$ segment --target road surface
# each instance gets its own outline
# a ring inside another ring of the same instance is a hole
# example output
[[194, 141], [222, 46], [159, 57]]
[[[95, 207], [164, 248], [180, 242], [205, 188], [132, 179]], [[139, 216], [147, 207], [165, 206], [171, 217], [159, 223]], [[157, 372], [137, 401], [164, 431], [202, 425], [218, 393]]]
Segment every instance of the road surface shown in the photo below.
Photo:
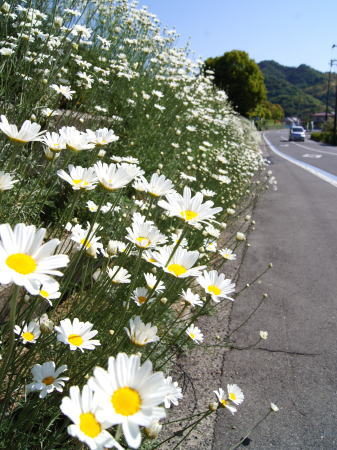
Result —
[[[281, 410], [272, 414], [251, 434], [248, 448], [252, 450], [275, 449], [337, 449], [337, 392], [336, 371], [337, 353], [336, 342], [337, 290], [337, 186], [318, 177], [270, 151], [271, 167], [278, 181], [278, 192], [269, 191], [260, 198], [255, 211], [256, 229], [250, 233], [248, 240], [251, 244], [242, 266], [240, 278], [243, 284], [252, 279], [271, 261], [274, 267], [264, 277], [261, 285], [256, 284], [236, 300], [231, 314], [231, 329], [235, 328], [255, 306], [264, 291], [270, 295], [253, 319], [234, 335], [237, 345], [243, 346], [256, 341], [260, 330], [268, 330], [269, 338], [258, 346], [265, 350], [238, 350], [227, 353], [223, 362], [222, 388], [228, 383], [236, 383], [244, 390], [245, 400], [234, 417], [224, 409], [218, 411], [212, 450], [225, 450], [238, 441], [268, 410], [270, 402], [277, 404]], [[337, 175], [337, 148], [321, 145], [310, 141], [295, 143], [287, 142], [288, 131], [267, 131], [266, 137], [278, 151], [332, 174], [332, 178]]]

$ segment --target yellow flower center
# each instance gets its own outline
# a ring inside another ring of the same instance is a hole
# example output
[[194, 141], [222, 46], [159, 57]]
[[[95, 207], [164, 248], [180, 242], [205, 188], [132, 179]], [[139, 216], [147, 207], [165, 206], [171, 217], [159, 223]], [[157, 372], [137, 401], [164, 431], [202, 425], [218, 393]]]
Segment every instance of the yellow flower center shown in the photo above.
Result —
[[45, 290], [40, 290], [39, 294], [43, 297], [46, 298], [50, 297], [49, 296], [49, 293]]
[[232, 392], [229, 393], [229, 398], [233, 401], [235, 401], [237, 398], [236, 394]]
[[190, 210], [184, 210], [186, 211], [181, 211], [180, 214], [185, 221], [189, 221], [197, 217], [198, 215], [199, 214], [195, 212]]
[[120, 414], [124, 416], [128, 416], [133, 415], [139, 411], [141, 406], [141, 397], [137, 391], [129, 387], [124, 387], [116, 390], [113, 394], [111, 398], [111, 402], [117, 414]]
[[81, 179], [73, 179], [73, 183], [76, 185], [78, 185], [78, 184], [82, 183], [83, 180]]
[[80, 335], [74, 334], [72, 334], [68, 336], [68, 342], [73, 345], [78, 346], [79, 346], [83, 343], [83, 339]]
[[51, 376], [44, 378], [42, 381], [45, 385], [49, 385], [53, 383], [55, 380], [55, 378]]
[[139, 244], [136, 244], [139, 246], [144, 248], [148, 247], [151, 243], [151, 242], [148, 238], [140, 236], [141, 237], [137, 237], [136, 240]]
[[101, 432], [101, 426], [92, 413], [82, 413], [80, 416], [80, 422], [79, 426], [81, 431], [88, 436], [92, 438], [94, 438], [98, 436]]
[[149, 192], [150, 195], [154, 197], [159, 197], [160, 195], [154, 192]]
[[28, 142], [30, 141], [28, 140], [24, 140], [16, 138], [9, 136], [8, 136], [11, 141], [17, 143], [24, 144]]
[[189, 335], [192, 339], [195, 339], [196, 337], [196, 335], [192, 332], [190, 332]]
[[22, 253], [17, 253], [11, 255], [7, 257], [6, 262], [7, 266], [18, 273], [25, 275], [32, 273], [36, 270], [37, 266], [37, 264], [33, 258], [29, 255]]
[[141, 304], [145, 303], [147, 301], [147, 297], [143, 296], [138, 296], [138, 302]]
[[172, 273], [177, 277], [186, 273], [187, 271], [187, 269], [183, 266], [179, 264], [170, 264], [167, 268], [168, 271]]
[[224, 406], [225, 406], [229, 403], [224, 399], [223, 399], [219, 402]]
[[210, 285], [209, 287], [208, 285], [208, 292], [213, 294], [216, 295], [220, 295], [221, 293], [221, 289], [214, 285]]
[[91, 243], [89, 242], [85, 239], [81, 239], [80, 242], [81, 244], [87, 248], [87, 249], [91, 247]]
[[33, 333], [29, 332], [23, 332], [25, 333], [21, 333], [23, 334], [21, 335], [24, 340], [28, 341], [32, 341], [34, 338], [35, 337]]

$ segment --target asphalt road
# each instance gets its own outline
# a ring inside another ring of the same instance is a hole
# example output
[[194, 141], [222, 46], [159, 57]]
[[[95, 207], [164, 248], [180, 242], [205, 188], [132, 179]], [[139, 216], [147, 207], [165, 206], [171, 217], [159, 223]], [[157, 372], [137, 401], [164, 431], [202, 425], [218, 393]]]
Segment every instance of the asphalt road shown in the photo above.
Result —
[[[269, 338], [258, 345], [265, 350], [235, 350], [227, 353], [224, 362], [221, 386], [225, 387], [227, 383], [238, 383], [245, 395], [245, 401], [234, 416], [224, 409], [218, 411], [212, 450], [225, 450], [238, 441], [268, 410], [271, 401], [279, 406], [279, 412], [272, 414], [252, 432], [248, 448], [252, 450], [275, 449], [337, 449], [337, 400], [336, 364], [337, 358], [336, 340], [337, 274], [337, 188], [270, 152], [271, 167], [278, 181], [278, 192], [269, 191], [259, 199], [254, 215], [256, 229], [250, 233], [248, 241], [251, 245], [244, 260], [240, 277], [242, 283], [252, 280], [271, 261], [274, 267], [263, 277], [263, 282], [248, 289], [236, 300], [232, 311], [230, 328], [234, 329], [245, 318], [258, 302], [262, 293], [267, 292], [269, 297], [249, 323], [234, 334], [237, 345], [244, 346], [257, 340], [260, 330], [268, 330]], [[286, 143], [287, 131], [273, 131], [266, 134], [269, 140], [282, 152], [337, 175], [337, 149], [310, 142], [300, 143]], [[321, 154], [321, 158], [307, 158], [304, 154]]]

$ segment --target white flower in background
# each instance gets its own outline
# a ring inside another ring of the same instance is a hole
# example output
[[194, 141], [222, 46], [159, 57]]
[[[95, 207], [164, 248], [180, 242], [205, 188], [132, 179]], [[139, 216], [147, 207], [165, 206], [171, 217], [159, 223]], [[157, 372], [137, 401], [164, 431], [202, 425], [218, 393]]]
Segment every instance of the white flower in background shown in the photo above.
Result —
[[155, 172], [151, 177], [151, 178], [149, 182], [144, 178], [142, 179], [145, 186], [145, 191], [149, 193], [151, 195], [155, 197], [159, 197], [165, 195], [170, 194], [174, 192], [173, 185], [172, 181], [168, 179], [163, 175], [159, 175]]
[[236, 240], [241, 241], [245, 241], [246, 239], [246, 238], [245, 234], [241, 232], [237, 232], [236, 235]]
[[57, 116], [59, 114], [58, 111], [48, 108], [43, 108], [42, 107], [41, 112], [44, 117], [50, 117]]
[[91, 143], [88, 140], [88, 135], [76, 129], [75, 127], [71, 126], [70, 127], [64, 126], [59, 131], [60, 136], [66, 141], [67, 148], [71, 150], [76, 152], [93, 149], [96, 145]]
[[217, 244], [214, 240], [214, 242], [208, 242], [208, 240], [204, 241], [204, 244], [206, 251], [212, 252], [216, 252], [217, 248]]
[[201, 192], [205, 197], [214, 197], [216, 194], [217, 193], [211, 190], [206, 189], [202, 189]]
[[51, 306], [52, 304], [51, 300], [59, 298], [61, 296], [61, 292], [59, 290], [60, 287], [58, 282], [54, 280], [49, 280], [45, 282], [44, 282], [40, 288], [38, 295], [46, 299]]
[[70, 87], [65, 85], [59, 85], [53, 84], [49, 86], [53, 89], [53, 90], [59, 94], [63, 95], [66, 99], [71, 100], [73, 95], [76, 91], [72, 91]]
[[71, 30], [71, 34], [75, 36], [81, 36], [82, 39], [90, 39], [92, 32], [92, 30], [91, 29], [79, 24], [76, 24]]
[[49, 149], [50, 150], [54, 152], [59, 152], [64, 149], [66, 149], [66, 141], [64, 137], [55, 132], [49, 133], [51, 132], [46, 132], [46, 134], [42, 137], [41, 142], [46, 145]]
[[259, 334], [261, 339], [266, 340], [268, 337], [268, 332], [266, 331], [260, 331], [260, 332]]
[[226, 211], [228, 215], [234, 215], [235, 213], [235, 209], [231, 208], [227, 208]]
[[93, 202], [94, 201], [88, 200], [86, 204], [88, 209], [89, 209], [90, 212], [97, 212], [98, 208], [98, 205]]
[[192, 324], [186, 329], [186, 333], [192, 340], [198, 344], [203, 342], [204, 339], [203, 334], [200, 329], [193, 324]]
[[9, 123], [5, 115], [1, 115], [0, 129], [11, 141], [24, 144], [28, 142], [38, 141], [42, 141], [42, 136], [46, 131], [40, 131], [41, 127], [40, 125], [29, 120], [24, 121], [19, 132], [17, 126]]
[[203, 305], [203, 301], [200, 298], [199, 294], [194, 294], [190, 288], [189, 287], [186, 291], [184, 290], [183, 289], [181, 295], [183, 299], [193, 307], [196, 306], [201, 306]]
[[113, 142], [119, 141], [119, 137], [115, 135], [114, 131], [111, 129], [106, 128], [102, 128], [95, 131], [93, 131], [89, 129], [85, 130], [88, 136], [88, 140], [89, 142], [94, 144], [97, 146], [103, 146]]
[[123, 162], [118, 165], [119, 168], [123, 168], [128, 174], [131, 178], [132, 179], [139, 177], [141, 177], [144, 173], [144, 172], [140, 167], [135, 164], [124, 161], [127, 159], [125, 157]]
[[99, 399], [92, 392], [88, 385], [84, 385], [82, 393], [78, 386], [71, 386], [69, 392], [70, 397], [64, 397], [60, 406], [62, 412], [74, 423], [68, 426], [67, 430], [70, 435], [77, 438], [88, 446], [92, 450], [101, 450], [114, 447], [120, 450], [124, 450], [106, 429], [114, 425], [113, 419], [105, 418], [102, 420], [98, 417], [98, 413], [101, 409]]
[[277, 412], [279, 411], [279, 407], [275, 404], [274, 403], [270, 403], [270, 407], [272, 411]]
[[132, 343], [138, 346], [144, 346], [147, 344], [158, 341], [160, 339], [157, 335], [157, 327], [152, 325], [151, 323], [146, 323], [148, 324], [143, 323], [139, 316], [135, 316], [135, 319], [130, 319], [129, 324], [130, 329], [125, 327], [124, 329], [126, 332]]
[[236, 254], [233, 253], [233, 250], [232, 250], [228, 248], [224, 248], [226, 249], [219, 250], [219, 254], [225, 259], [230, 260], [236, 260]]
[[[177, 244], [181, 237], [183, 230], [178, 230], [174, 232], [170, 235], [172, 242], [175, 244]], [[188, 242], [186, 238], [183, 238], [180, 242], [179, 246], [184, 248], [188, 246]]]
[[242, 403], [244, 399], [244, 395], [241, 389], [235, 384], [228, 384], [227, 387], [228, 397], [234, 404], [238, 405]]
[[179, 247], [176, 250], [173, 256], [171, 257], [175, 246], [166, 246], [158, 249], [158, 251], [153, 252], [153, 256], [156, 262], [155, 265], [162, 267], [164, 271], [178, 278], [184, 278], [192, 276], [196, 277], [200, 275], [202, 270], [207, 266], [201, 266], [193, 267], [199, 257], [199, 251], [189, 251], [183, 248]]
[[199, 191], [193, 198], [190, 187], [185, 186], [182, 197], [179, 193], [174, 193], [166, 195], [166, 200], [159, 200], [158, 205], [169, 212], [170, 216], [176, 216], [183, 220], [189, 224], [194, 225], [198, 223], [207, 223], [215, 220], [214, 215], [223, 210], [221, 207], [217, 207], [213, 208], [213, 201], [208, 200], [203, 204], [203, 196]]
[[60, 326], [55, 326], [55, 330], [57, 333], [57, 340], [63, 343], [69, 345], [71, 351], [78, 349], [82, 351], [86, 349], [89, 350], [94, 350], [96, 346], [99, 346], [100, 344], [99, 340], [95, 340], [91, 339], [99, 332], [92, 329], [93, 325], [89, 322], [80, 322], [78, 318], [74, 318], [73, 322], [69, 321], [71, 320], [67, 318], [60, 321]]
[[145, 273], [144, 275], [148, 288], [152, 290], [156, 285], [155, 291], [156, 292], [162, 292], [165, 290], [165, 286], [163, 282], [161, 281], [157, 284], [157, 277], [151, 273]]
[[3, 191], [12, 189], [15, 183], [16, 183], [20, 180], [17, 180], [13, 179], [13, 175], [9, 173], [3, 172], [5, 171], [0, 171], [0, 191]]
[[101, 211], [104, 215], [105, 214], [111, 211], [113, 205], [111, 204], [113, 203], [107, 202], [108, 203], [104, 205], [101, 207]]
[[138, 287], [132, 292], [131, 299], [135, 301], [135, 303], [139, 306], [141, 306], [146, 303], [150, 303], [154, 301], [155, 299], [156, 298], [152, 297], [148, 299], [149, 293], [148, 289], [147, 289], [143, 287]]
[[3, 47], [1, 48], [0, 49], [0, 55], [3, 56], [10, 56], [14, 54], [16, 52], [12, 49], [7, 47]]
[[204, 271], [202, 275], [197, 278], [197, 282], [203, 287], [206, 293], [210, 294], [212, 298], [215, 302], [219, 302], [221, 298], [225, 298], [232, 301], [235, 300], [227, 295], [235, 291], [235, 284], [230, 279], [226, 279], [224, 274], [222, 273], [219, 274], [216, 270], [209, 271], [211, 272]]
[[149, 248], [153, 248], [166, 242], [166, 237], [162, 234], [160, 232], [157, 227], [153, 225], [149, 222], [132, 222], [132, 228], [128, 227], [126, 230], [128, 234], [125, 238], [134, 244], [139, 248], [144, 249]]
[[111, 280], [112, 283], [117, 284], [129, 284], [131, 280], [131, 276], [129, 272], [124, 268], [119, 266], [115, 266], [112, 268], [108, 268], [107, 271], [108, 276]]
[[148, 359], [141, 365], [139, 356], [133, 355], [129, 356], [124, 353], [119, 353], [116, 358], [110, 357], [108, 361], [108, 370], [98, 367], [94, 368], [94, 376], [90, 378], [88, 383], [91, 388], [98, 394], [102, 409], [99, 418], [103, 419], [108, 418], [115, 424], [121, 424], [125, 438], [129, 447], [134, 448], [138, 448], [141, 443], [141, 434], [138, 426], [147, 427], [155, 420], [159, 420], [165, 417], [165, 409], [158, 406], [163, 403], [168, 391], [162, 372], [152, 372], [152, 364]]
[[117, 253], [121, 253], [125, 252], [127, 245], [123, 242], [122, 241], [110, 240], [108, 243], [107, 252], [109, 256], [115, 256], [119, 254]]
[[15, 325], [14, 329], [14, 333], [19, 335], [21, 339], [23, 344], [30, 343], [36, 343], [36, 341], [39, 337], [41, 333], [40, 327], [38, 322], [34, 320], [28, 323], [28, 324], [23, 322], [21, 326], [17, 325]]
[[98, 161], [94, 166], [95, 171], [101, 185], [101, 186], [110, 191], [113, 191], [121, 188], [127, 185], [134, 177], [128, 173], [125, 167], [118, 166], [115, 164], [108, 164]]
[[173, 383], [171, 375], [165, 379], [165, 382], [168, 388], [168, 392], [165, 397], [165, 408], [170, 408], [171, 404], [175, 405], [173, 406], [178, 406], [178, 400], [183, 398], [182, 389], [178, 386], [178, 382], [174, 381]]
[[205, 233], [217, 239], [219, 238], [221, 233], [219, 229], [216, 228], [211, 224], [207, 226], [204, 231], [205, 231]]
[[46, 313], [45, 313], [41, 315], [38, 322], [39, 324], [41, 333], [45, 334], [49, 334], [53, 332], [54, 330], [54, 322], [50, 319]]
[[70, 239], [79, 244], [78, 247], [79, 251], [83, 247], [85, 247], [87, 253], [91, 256], [96, 257], [98, 252], [103, 249], [103, 245], [100, 241], [101, 237], [94, 235], [99, 226], [97, 223], [92, 226], [88, 223], [87, 229], [84, 229], [80, 226], [76, 226], [72, 228], [71, 233]]
[[36, 391], [40, 391], [39, 398], [44, 398], [56, 389], [58, 392], [62, 392], [65, 382], [69, 380], [69, 377], [61, 376], [60, 378], [60, 374], [67, 370], [67, 365], [63, 365], [56, 369], [55, 363], [51, 361], [41, 364], [35, 364], [31, 370], [33, 378], [33, 382], [27, 385], [26, 386], [26, 392], [28, 393]]
[[45, 147], [43, 148], [45, 157], [48, 161], [52, 161], [56, 159], [57, 159], [60, 155], [59, 151], [58, 153], [50, 150], [48, 147]]
[[98, 181], [95, 172], [93, 168], [85, 168], [78, 166], [69, 165], [68, 168], [69, 174], [62, 169], [57, 171], [58, 176], [66, 181], [71, 185], [74, 190], [78, 190], [82, 189], [87, 190], [91, 190], [95, 188]]
[[53, 239], [44, 244], [42, 244], [46, 231], [44, 228], [38, 230], [32, 225], [18, 224], [12, 229], [9, 224], [0, 224], [0, 284], [6, 284], [13, 283], [19, 286], [23, 286], [30, 294], [34, 295], [38, 294], [41, 284], [47, 281], [53, 280], [52, 276], [62, 276], [63, 274], [56, 269], [67, 266], [70, 257], [61, 254], [53, 255], [54, 252], [59, 243], [59, 239]]

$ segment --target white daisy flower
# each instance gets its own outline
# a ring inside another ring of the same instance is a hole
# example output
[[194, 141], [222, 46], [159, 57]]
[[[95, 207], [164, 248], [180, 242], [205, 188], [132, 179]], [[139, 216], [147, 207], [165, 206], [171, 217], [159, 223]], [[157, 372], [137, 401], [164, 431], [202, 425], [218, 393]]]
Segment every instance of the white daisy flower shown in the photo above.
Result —
[[228, 384], [227, 387], [228, 397], [234, 404], [238, 405], [242, 403], [244, 399], [244, 395], [241, 389], [235, 384]]
[[113, 207], [112, 203], [108, 202], [106, 202], [108, 203], [104, 205], [101, 207], [101, 211], [104, 215], [105, 214], [111, 211], [112, 205]]
[[236, 235], [236, 240], [241, 241], [245, 241], [246, 239], [246, 238], [245, 234], [241, 232], [237, 232]]
[[88, 222], [88, 226], [85, 230], [80, 226], [72, 227], [70, 239], [79, 244], [78, 247], [79, 251], [83, 247], [85, 247], [87, 253], [91, 256], [96, 257], [98, 252], [103, 250], [103, 245], [100, 241], [101, 237], [95, 235], [96, 230], [100, 226], [96, 223], [92, 228]]
[[219, 302], [221, 298], [225, 298], [232, 301], [235, 300], [227, 295], [235, 291], [235, 284], [230, 279], [226, 279], [223, 273], [219, 274], [216, 270], [209, 271], [211, 272], [204, 271], [202, 275], [197, 278], [197, 282], [203, 287], [206, 293], [211, 294], [212, 299], [216, 302]]
[[168, 388], [168, 392], [165, 397], [164, 404], [165, 402], [165, 408], [170, 408], [171, 404], [175, 405], [173, 406], [178, 406], [178, 400], [183, 398], [182, 389], [178, 386], [178, 382], [174, 381], [173, 383], [171, 375], [165, 379], [165, 383], [166, 383]]
[[204, 244], [206, 251], [212, 252], [216, 252], [217, 248], [217, 244], [214, 240], [214, 242], [210, 242], [207, 240], [203, 242], [205, 243]]
[[155, 291], [158, 292], [162, 292], [165, 290], [165, 286], [163, 282], [161, 280], [156, 287], [157, 281], [157, 277], [151, 273], [145, 273], [144, 275], [148, 288], [152, 290], [156, 285]]
[[72, 91], [70, 87], [65, 85], [60, 84], [60, 85], [53, 84], [49, 86], [56, 92], [64, 96], [66, 99], [71, 100], [72, 98], [72, 94], [73, 94], [77, 91]]
[[152, 326], [151, 322], [146, 324], [142, 322], [139, 316], [135, 316], [135, 319], [130, 319], [129, 324], [130, 329], [125, 327], [124, 329], [126, 332], [132, 343], [138, 346], [144, 346], [147, 344], [158, 341], [160, 339], [157, 335], [157, 326]]
[[148, 299], [149, 292], [148, 289], [147, 289], [143, 287], [138, 287], [132, 292], [131, 299], [135, 301], [135, 302], [138, 306], [142, 306], [145, 303], [150, 303], [154, 301], [155, 299], [156, 298], [152, 297]]
[[93, 168], [85, 168], [78, 166], [68, 165], [69, 174], [62, 170], [58, 170], [57, 173], [58, 176], [66, 181], [71, 185], [74, 190], [84, 189], [85, 190], [91, 190], [95, 188], [98, 181]]
[[63, 365], [56, 369], [55, 362], [50, 361], [42, 364], [35, 364], [31, 370], [33, 378], [33, 382], [27, 385], [26, 386], [26, 391], [27, 393], [36, 391], [40, 391], [39, 398], [45, 398], [47, 394], [52, 393], [55, 389], [59, 392], [62, 392], [65, 382], [69, 380], [69, 377], [60, 376], [60, 374], [67, 370], [67, 365]]
[[208, 225], [205, 229], [204, 231], [209, 235], [217, 239], [220, 237], [221, 231], [213, 226], [214, 225]]
[[216, 192], [215, 192], [211, 190], [206, 189], [202, 189], [201, 192], [205, 197], [212, 197], [216, 195]]
[[113, 142], [119, 141], [119, 137], [115, 135], [114, 131], [111, 129], [106, 128], [102, 128], [95, 131], [93, 131], [89, 129], [85, 130], [88, 136], [88, 140], [89, 142], [94, 144], [97, 146], [103, 146]]
[[28, 323], [28, 324], [23, 322], [21, 326], [17, 325], [15, 325], [14, 329], [14, 333], [19, 335], [21, 339], [23, 344], [29, 343], [33, 343], [35, 344], [41, 333], [40, 327], [38, 322], [34, 320]]
[[229, 249], [230, 248], [226, 248], [221, 250], [220, 249], [219, 253], [224, 259], [229, 260], [236, 260], [236, 254], [233, 253], [233, 250]]
[[217, 390], [212, 391], [216, 394], [216, 395], [219, 402], [222, 407], [227, 408], [233, 415], [236, 411], [237, 413], [237, 408], [234, 406], [233, 405], [228, 398], [228, 396], [222, 388], [219, 388], [218, 392]]
[[3, 133], [7, 135], [8, 138], [14, 142], [20, 143], [24, 143], [36, 141], [42, 141], [42, 136], [46, 131], [40, 131], [41, 127], [39, 124], [33, 122], [33, 123], [29, 120], [24, 121], [19, 132], [17, 126], [9, 123], [5, 115], [1, 115], [0, 129]]
[[144, 249], [149, 248], [153, 248], [166, 242], [166, 237], [162, 234], [160, 232], [157, 227], [148, 222], [144, 222], [140, 223], [133, 222], [132, 228], [128, 227], [126, 230], [128, 234], [125, 238], [134, 244], [139, 248]]
[[41, 142], [46, 145], [49, 149], [50, 150], [54, 152], [59, 152], [64, 149], [66, 149], [66, 141], [64, 137], [55, 132], [49, 133], [51, 132], [46, 132], [46, 134], [42, 137]]
[[56, 159], [60, 156], [60, 153], [55, 153], [57, 152], [51, 151], [48, 147], [44, 147], [43, 149], [45, 157], [48, 161], [52, 161]]
[[107, 271], [108, 276], [111, 280], [112, 283], [117, 284], [129, 284], [131, 280], [131, 276], [129, 272], [124, 268], [119, 266], [115, 266], [112, 268], [108, 268]]
[[200, 329], [193, 324], [192, 324], [186, 329], [186, 333], [192, 340], [198, 344], [203, 342], [204, 339], [203, 334]]
[[140, 167], [135, 164], [125, 162], [125, 157], [123, 162], [117, 167], [123, 168], [128, 174], [131, 178], [132, 179], [139, 177], [141, 177], [144, 173], [144, 172]]
[[158, 175], [157, 173], [153, 173], [149, 182], [148, 182], [143, 177], [143, 181], [145, 186], [146, 193], [147, 192], [154, 197], [159, 197], [165, 195], [170, 194], [174, 192], [173, 185], [172, 181], [168, 179], [163, 175]]
[[76, 129], [75, 127], [71, 126], [70, 127], [64, 126], [59, 131], [60, 135], [66, 142], [67, 148], [71, 150], [76, 152], [93, 149], [96, 146], [88, 141], [88, 135]]
[[50, 305], [52, 305], [52, 304], [51, 300], [59, 298], [61, 296], [61, 292], [58, 291], [60, 287], [58, 282], [54, 280], [49, 280], [45, 282], [44, 282], [40, 288], [40, 289], [38, 294], [46, 300], [47, 300]]
[[127, 245], [123, 242], [122, 241], [110, 240], [108, 243], [107, 252], [109, 256], [115, 256], [119, 254], [117, 253], [121, 253], [125, 252]]
[[88, 209], [89, 209], [90, 212], [97, 212], [98, 208], [98, 205], [93, 202], [94, 201], [88, 200], [86, 204]]
[[13, 283], [19, 286], [24, 286], [27, 291], [33, 295], [38, 294], [41, 284], [47, 281], [53, 280], [52, 276], [62, 276], [63, 274], [56, 269], [67, 266], [69, 259], [67, 255], [52, 255], [59, 243], [59, 239], [53, 239], [42, 245], [46, 230], [42, 228], [38, 230], [32, 225], [18, 224], [12, 229], [9, 224], [0, 224], [0, 284], [6, 284]]
[[56, 111], [47, 107], [48, 108], [42, 108], [41, 111], [42, 115], [46, 117], [50, 117], [57, 116], [59, 114], [58, 111]]
[[217, 207], [213, 208], [213, 201], [208, 200], [203, 204], [203, 196], [199, 191], [193, 198], [190, 187], [185, 186], [182, 196], [176, 192], [171, 194], [166, 194], [166, 200], [159, 200], [158, 205], [169, 212], [170, 216], [175, 216], [192, 225], [199, 223], [207, 223], [215, 220], [214, 215], [222, 210], [222, 207]]
[[125, 168], [112, 163], [112, 164], [103, 163], [99, 160], [94, 166], [95, 171], [101, 185], [101, 186], [110, 191], [113, 191], [121, 188], [127, 185], [134, 177], [128, 173]]
[[189, 251], [183, 248], [179, 247], [176, 250], [173, 256], [171, 256], [173, 252], [174, 246], [165, 246], [158, 249], [158, 251], [153, 252], [153, 256], [156, 262], [155, 265], [162, 267], [164, 271], [178, 278], [184, 278], [192, 276], [196, 277], [200, 275], [202, 270], [207, 266], [201, 266], [193, 267], [199, 257], [199, 251]]
[[80, 322], [78, 318], [74, 318], [73, 323], [67, 318], [60, 321], [60, 326], [55, 326], [55, 330], [57, 333], [57, 340], [63, 343], [69, 345], [71, 351], [78, 349], [82, 351], [83, 353], [83, 349], [94, 350], [96, 346], [100, 345], [99, 340], [95, 340], [91, 339], [99, 332], [92, 329], [93, 325], [89, 322]]
[[12, 178], [13, 176], [12, 174], [4, 172], [5, 171], [0, 171], [0, 191], [3, 191], [12, 189], [15, 183], [16, 183], [20, 180], [16, 180]]
[[106, 429], [115, 424], [110, 418], [99, 419], [97, 413], [102, 410], [97, 396], [94, 394], [86, 384], [81, 392], [78, 386], [70, 386], [69, 397], [63, 397], [60, 409], [74, 424], [68, 426], [67, 430], [70, 435], [77, 438], [88, 446], [92, 450], [102, 450], [106, 448], [111, 448], [115, 447], [119, 450], [124, 450]]
[[149, 426], [144, 428], [147, 437], [150, 439], [157, 439], [161, 430], [162, 430], [162, 425], [158, 420], [154, 420]]
[[121, 424], [125, 438], [129, 447], [134, 448], [138, 448], [141, 443], [141, 434], [138, 426], [148, 427], [155, 420], [159, 420], [165, 417], [165, 409], [158, 406], [163, 403], [168, 391], [162, 372], [152, 372], [152, 364], [148, 359], [141, 365], [139, 356], [133, 355], [129, 356], [124, 353], [119, 353], [116, 358], [112, 357], [109, 358], [107, 371], [97, 366], [94, 371], [94, 376], [90, 378], [88, 384], [98, 395], [100, 400], [102, 409], [98, 417], [102, 420], [108, 418], [115, 424]]
[[203, 301], [200, 298], [199, 294], [194, 294], [190, 288], [189, 287], [186, 291], [184, 290], [183, 289], [181, 295], [183, 299], [193, 307], [196, 306], [201, 306], [203, 305]]

